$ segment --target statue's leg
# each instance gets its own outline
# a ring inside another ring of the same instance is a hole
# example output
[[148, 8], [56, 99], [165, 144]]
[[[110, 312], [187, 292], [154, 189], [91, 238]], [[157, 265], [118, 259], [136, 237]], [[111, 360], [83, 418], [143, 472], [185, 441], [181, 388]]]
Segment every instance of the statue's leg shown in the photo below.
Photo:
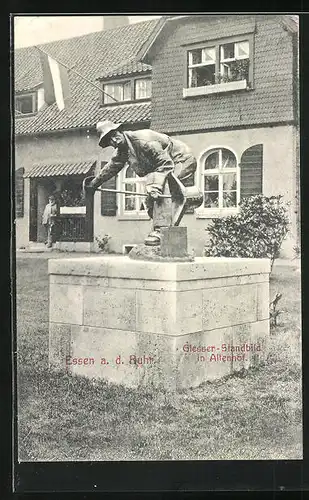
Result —
[[153, 213], [154, 199], [149, 195], [148, 195], [145, 200], [145, 204], [148, 216], [152, 219], [153, 219]]
[[158, 198], [157, 200], [149, 199], [146, 200], [146, 204], [149, 216], [153, 219], [153, 229], [149, 235], [145, 238], [145, 245], [150, 246], [155, 246], [160, 245], [160, 232], [161, 228], [179, 225], [184, 213], [186, 200], [184, 194], [185, 188], [181, 180], [190, 179], [194, 179], [194, 173], [196, 169], [196, 161], [194, 157], [192, 157], [183, 162], [176, 163], [173, 173], [167, 175], [162, 194], [171, 196], [171, 198]]
[[[174, 175], [182, 187], [181, 188], [185, 195], [183, 200], [177, 196], [173, 196], [173, 225], [178, 226], [180, 223], [186, 210], [192, 213], [196, 207], [197, 209], [203, 202], [203, 194], [197, 186], [195, 186], [195, 180], [194, 176], [197, 166], [196, 159], [192, 156], [183, 162], [179, 162], [175, 164]], [[173, 193], [173, 186], [169, 186]], [[175, 192], [176, 194], [177, 188]]]
[[[172, 202], [170, 198], [159, 198], [156, 200], [152, 200], [152, 207], [148, 208], [151, 204], [151, 202], [146, 202], [148, 210], [148, 214], [152, 213], [153, 225], [153, 229], [145, 239], [145, 245], [150, 246], [156, 246], [160, 245], [160, 229], [163, 227], [168, 227], [172, 225]], [[168, 183], [165, 183], [163, 191], [163, 195], [170, 195]]]

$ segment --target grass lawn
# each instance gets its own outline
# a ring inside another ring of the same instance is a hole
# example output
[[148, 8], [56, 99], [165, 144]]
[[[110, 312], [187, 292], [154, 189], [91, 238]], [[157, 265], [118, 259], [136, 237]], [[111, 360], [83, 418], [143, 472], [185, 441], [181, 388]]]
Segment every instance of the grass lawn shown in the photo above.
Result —
[[271, 299], [278, 290], [283, 295], [278, 308], [282, 310], [277, 328], [272, 331], [269, 356], [266, 364], [239, 376], [234, 376], [171, 396], [163, 392], [149, 394], [142, 390], [133, 390], [83, 378], [56, 374], [48, 372], [48, 290], [47, 259], [38, 256], [31, 258], [20, 256], [17, 261], [18, 421], [19, 461], [168, 460], [302, 459], [302, 421], [300, 307], [300, 274], [294, 267], [276, 266], [271, 277]]

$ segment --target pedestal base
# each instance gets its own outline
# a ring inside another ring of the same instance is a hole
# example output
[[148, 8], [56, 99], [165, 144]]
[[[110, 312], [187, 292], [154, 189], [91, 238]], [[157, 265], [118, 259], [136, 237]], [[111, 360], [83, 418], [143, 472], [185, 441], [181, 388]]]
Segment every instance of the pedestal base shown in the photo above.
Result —
[[196, 258], [194, 262], [157, 262], [135, 261], [126, 256], [120, 257], [104, 256], [89, 258], [49, 260], [50, 298], [50, 332], [49, 361], [52, 368], [86, 376], [99, 378], [131, 387], [146, 386], [174, 391], [196, 386], [208, 380], [216, 379], [256, 364], [265, 359], [269, 332], [269, 281], [270, 265], [268, 260], [258, 259]]
[[160, 230], [160, 244], [155, 246], [151, 246], [144, 244], [137, 245], [130, 251], [129, 256], [131, 259], [161, 262], [190, 262], [194, 261], [194, 256], [188, 252], [187, 245], [187, 227], [172, 227], [162, 227]]

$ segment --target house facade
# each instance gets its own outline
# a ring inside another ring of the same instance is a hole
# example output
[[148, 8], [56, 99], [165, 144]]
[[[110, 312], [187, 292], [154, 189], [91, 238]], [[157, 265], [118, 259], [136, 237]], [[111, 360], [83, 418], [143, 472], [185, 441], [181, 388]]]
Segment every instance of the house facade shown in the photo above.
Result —
[[[81, 198], [82, 181], [86, 176], [95, 174], [110, 157], [112, 151], [99, 149], [96, 127], [98, 121], [107, 119], [124, 123], [127, 129], [149, 128], [151, 107], [149, 80], [152, 68], [135, 60], [136, 53], [152, 32], [157, 20], [129, 25], [124, 17], [122, 24], [117, 18], [117, 28], [111, 28], [109, 21], [108, 29], [82, 36], [50, 43], [40, 46], [46, 53], [75, 70], [87, 79], [80, 78], [74, 71], [69, 71], [69, 78], [72, 107], [59, 111], [56, 103], [47, 105], [39, 52], [34, 46], [15, 50], [15, 174], [16, 248], [43, 245], [46, 234], [41, 223], [42, 215], [50, 193], [56, 194], [60, 205], [59, 226], [59, 241], [56, 246], [63, 249], [73, 249], [89, 251], [98, 249], [95, 238], [111, 232], [114, 209], [110, 204], [116, 202], [115, 197], [96, 193], [93, 207], [84, 207]], [[112, 235], [111, 250], [122, 251], [121, 236]], [[141, 230], [136, 226], [127, 229], [127, 234], [139, 239]], [[116, 208], [117, 218], [121, 218], [120, 209]], [[125, 79], [125, 93], [120, 79]], [[117, 201], [120, 207], [122, 200]]]
[[[39, 109], [35, 116], [16, 118], [16, 168], [23, 176], [16, 176], [17, 209], [22, 205], [21, 216], [16, 218], [17, 245], [27, 246], [30, 241], [41, 241], [40, 212], [51, 189], [59, 190], [75, 181], [77, 192], [82, 178], [98, 170], [109, 158], [111, 151], [98, 149], [95, 123], [102, 119], [124, 122], [127, 128], [151, 128], [182, 140], [191, 147], [198, 164], [195, 180], [204, 193], [204, 206], [184, 216], [182, 224], [188, 227], [189, 245], [201, 256], [207, 239], [207, 226], [213, 218], [237, 213], [239, 201], [245, 196], [262, 193], [268, 196], [281, 194], [289, 205], [290, 231], [281, 254], [290, 258], [300, 239], [298, 86], [298, 25], [290, 15], [193, 15], [188, 16], [168, 16], [154, 21], [123, 27], [62, 42], [63, 58], [68, 56], [68, 47], [82, 46], [82, 39], [92, 40], [92, 52], [97, 62], [96, 70], [89, 75], [105, 91], [102, 98], [90, 86], [75, 79], [72, 83], [75, 110], [59, 112], [55, 106], [45, 106], [39, 81], [28, 84], [28, 93], [37, 85], [36, 104]], [[133, 194], [143, 189], [143, 183], [126, 167], [115, 179], [108, 182], [105, 186], [132, 191], [132, 195], [96, 193], [93, 207], [86, 207], [86, 241], [77, 244], [96, 251], [96, 237], [111, 236], [110, 248], [121, 253], [126, 246], [142, 242], [151, 222], [147, 216], [141, 198]], [[107, 38], [114, 41], [115, 50], [114, 57], [100, 61]], [[58, 242], [61, 246], [76, 245], [73, 234], [70, 242]], [[48, 51], [52, 54], [56, 44], [49, 44]], [[87, 103], [79, 101], [82, 92]], [[79, 110], [84, 105], [84, 116]], [[33, 230], [33, 220], [37, 221]]]

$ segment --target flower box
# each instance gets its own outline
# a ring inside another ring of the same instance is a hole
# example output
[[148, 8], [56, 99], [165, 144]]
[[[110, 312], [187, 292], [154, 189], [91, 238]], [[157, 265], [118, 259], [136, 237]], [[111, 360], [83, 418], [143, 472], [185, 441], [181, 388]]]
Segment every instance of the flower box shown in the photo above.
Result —
[[184, 98], [196, 96], [212, 94], [245, 89], [247, 88], [247, 79], [243, 80], [235, 81], [223, 83], [211, 85], [198, 87], [186, 88], [183, 89], [183, 96]]

